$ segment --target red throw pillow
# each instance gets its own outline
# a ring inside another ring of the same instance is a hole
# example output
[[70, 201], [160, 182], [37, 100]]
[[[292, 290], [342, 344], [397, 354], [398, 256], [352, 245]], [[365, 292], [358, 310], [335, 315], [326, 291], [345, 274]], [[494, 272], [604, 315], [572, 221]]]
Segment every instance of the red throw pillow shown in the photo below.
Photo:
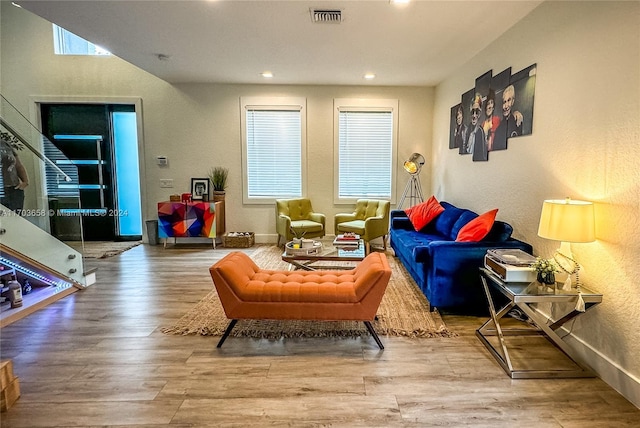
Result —
[[479, 216], [472, 220], [460, 229], [456, 239], [457, 242], [478, 242], [484, 238], [489, 232], [493, 226], [498, 209], [494, 209]]
[[416, 231], [419, 231], [432, 221], [436, 217], [445, 210], [444, 209], [433, 195], [427, 201], [409, 208], [405, 210], [405, 211]]

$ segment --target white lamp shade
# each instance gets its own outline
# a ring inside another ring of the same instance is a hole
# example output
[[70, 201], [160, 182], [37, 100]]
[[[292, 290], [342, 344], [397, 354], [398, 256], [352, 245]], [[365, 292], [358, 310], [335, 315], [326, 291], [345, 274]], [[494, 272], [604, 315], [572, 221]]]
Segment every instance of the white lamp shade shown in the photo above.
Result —
[[566, 200], [545, 200], [543, 204], [538, 231], [538, 235], [543, 238], [566, 242], [580, 243], [591, 242], [595, 240], [595, 231], [594, 208], [591, 202], [571, 200], [567, 198]]

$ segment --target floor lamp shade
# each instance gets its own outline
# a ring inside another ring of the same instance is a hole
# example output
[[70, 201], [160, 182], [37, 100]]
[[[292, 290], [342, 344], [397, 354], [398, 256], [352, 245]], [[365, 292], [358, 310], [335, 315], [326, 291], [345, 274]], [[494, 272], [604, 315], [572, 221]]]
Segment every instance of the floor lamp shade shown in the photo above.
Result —
[[545, 200], [543, 204], [538, 231], [538, 235], [543, 238], [559, 241], [577, 243], [583, 243], [595, 241], [595, 231], [594, 208], [593, 203], [584, 201], [572, 200], [568, 198], [564, 200]]
[[413, 153], [409, 158], [409, 159], [404, 162], [403, 166], [406, 171], [410, 174], [415, 174], [419, 173], [421, 169], [425, 162], [425, 158], [421, 154], [417, 153]]

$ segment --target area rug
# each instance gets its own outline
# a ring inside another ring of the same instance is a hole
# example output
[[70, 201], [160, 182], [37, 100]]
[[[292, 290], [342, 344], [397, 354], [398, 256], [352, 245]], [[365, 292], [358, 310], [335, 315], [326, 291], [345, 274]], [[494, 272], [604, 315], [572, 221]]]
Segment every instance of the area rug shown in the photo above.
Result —
[[143, 241], [123, 241], [119, 242], [101, 241], [85, 241], [84, 244], [80, 241], [65, 241], [66, 244], [82, 254], [84, 258], [106, 258], [118, 255], [141, 244]]
[[[377, 319], [371, 323], [379, 335], [390, 336], [421, 337], [452, 337], [457, 335], [448, 330], [438, 312], [430, 312], [428, 302], [406, 270], [393, 256], [387, 254], [392, 273], [390, 281], [377, 313]], [[369, 335], [363, 322], [354, 321], [306, 321], [284, 320], [239, 320], [230, 336], [275, 339], [283, 337], [356, 337]], [[172, 326], [160, 329], [166, 334], [216, 336], [222, 336], [229, 321], [225, 315], [215, 288]], [[274, 246], [259, 247], [252, 256], [257, 265], [264, 269], [286, 270], [289, 265], [281, 260], [282, 249]]]

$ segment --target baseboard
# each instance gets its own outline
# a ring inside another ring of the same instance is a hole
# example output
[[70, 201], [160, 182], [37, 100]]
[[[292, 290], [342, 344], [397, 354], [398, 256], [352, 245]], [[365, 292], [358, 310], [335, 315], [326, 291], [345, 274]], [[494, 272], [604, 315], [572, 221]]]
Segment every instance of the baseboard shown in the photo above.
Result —
[[[634, 405], [640, 409], [640, 379], [629, 372], [608, 357], [574, 334], [567, 328], [563, 326], [558, 330], [558, 334], [574, 349], [583, 361], [591, 367], [598, 376], [602, 380], [617, 391]], [[548, 319], [552, 319], [551, 315], [538, 309], [533, 309]]]
[[[278, 238], [278, 234], [255, 234], [255, 244], [271, 244], [276, 245]], [[383, 245], [382, 237], [371, 240], [372, 245]], [[327, 234], [323, 239], [330, 240], [332, 241], [336, 236], [333, 234]], [[389, 243], [387, 240], [387, 245], [389, 248]]]
[[258, 244], [269, 244], [276, 245], [278, 239], [278, 235], [276, 234], [255, 234], [254, 239], [255, 237], [255, 243]]
[[640, 409], [640, 380], [608, 357], [578, 337], [570, 333], [568, 329], [562, 327], [560, 330], [564, 331], [567, 336], [565, 340], [597, 374], [602, 380], [617, 391], [633, 404]]

